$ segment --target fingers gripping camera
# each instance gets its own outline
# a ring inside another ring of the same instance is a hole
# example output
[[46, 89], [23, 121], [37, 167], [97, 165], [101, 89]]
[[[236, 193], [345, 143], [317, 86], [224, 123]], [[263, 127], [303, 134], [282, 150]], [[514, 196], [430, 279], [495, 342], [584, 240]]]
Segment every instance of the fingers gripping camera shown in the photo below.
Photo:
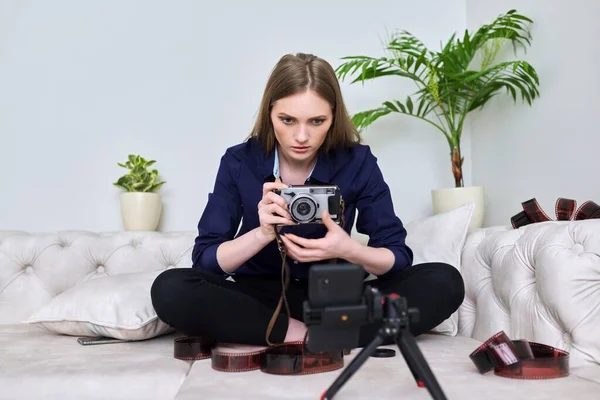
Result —
[[340, 188], [334, 185], [292, 185], [287, 188], [275, 190], [277, 194], [284, 198], [288, 205], [288, 210], [293, 221], [299, 224], [314, 223], [321, 223], [324, 210], [328, 212], [332, 220], [339, 224], [342, 219], [342, 198]]

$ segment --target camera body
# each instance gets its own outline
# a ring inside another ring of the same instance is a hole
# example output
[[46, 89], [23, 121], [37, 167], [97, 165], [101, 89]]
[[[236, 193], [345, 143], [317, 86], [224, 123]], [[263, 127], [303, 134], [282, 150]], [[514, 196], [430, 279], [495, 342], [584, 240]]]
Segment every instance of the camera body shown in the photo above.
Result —
[[342, 219], [342, 199], [341, 192], [338, 186], [334, 185], [291, 185], [287, 188], [274, 190], [277, 194], [284, 198], [288, 205], [288, 210], [293, 221], [299, 224], [318, 223], [322, 223], [322, 216], [324, 211], [328, 212], [332, 220], [339, 224]]

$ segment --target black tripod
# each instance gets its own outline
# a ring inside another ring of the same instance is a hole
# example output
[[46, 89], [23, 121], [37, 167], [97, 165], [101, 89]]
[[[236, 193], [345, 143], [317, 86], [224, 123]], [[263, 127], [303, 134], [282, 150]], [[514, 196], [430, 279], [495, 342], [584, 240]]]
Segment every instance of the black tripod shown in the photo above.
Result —
[[321, 397], [322, 400], [331, 400], [340, 389], [384, 341], [387, 337], [393, 337], [419, 387], [426, 387], [435, 400], [446, 400], [446, 397], [418, 346], [415, 339], [409, 331], [409, 323], [411, 319], [418, 318], [418, 310], [413, 308], [408, 309], [406, 300], [395, 294], [391, 294], [383, 297], [383, 318], [382, 325], [376, 336], [352, 361]]

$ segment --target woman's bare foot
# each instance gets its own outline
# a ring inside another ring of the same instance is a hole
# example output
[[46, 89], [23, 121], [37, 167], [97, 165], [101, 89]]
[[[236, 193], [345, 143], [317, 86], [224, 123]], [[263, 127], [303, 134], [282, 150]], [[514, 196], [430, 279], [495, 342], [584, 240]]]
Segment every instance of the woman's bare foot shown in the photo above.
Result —
[[284, 342], [299, 342], [304, 340], [307, 330], [307, 329], [304, 323], [296, 319], [290, 318], [287, 333]]

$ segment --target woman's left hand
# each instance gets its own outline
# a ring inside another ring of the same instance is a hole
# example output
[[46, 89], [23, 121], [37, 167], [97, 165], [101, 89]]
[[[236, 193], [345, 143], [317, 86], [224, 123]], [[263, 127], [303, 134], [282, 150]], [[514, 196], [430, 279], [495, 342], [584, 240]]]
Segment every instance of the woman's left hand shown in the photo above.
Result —
[[287, 254], [293, 259], [299, 262], [311, 262], [331, 259], [336, 258], [343, 258], [343, 255], [348, 254], [357, 243], [350, 237], [344, 229], [333, 221], [328, 213], [324, 212], [322, 220], [328, 231], [324, 237], [319, 239], [308, 239], [289, 233], [280, 236], [286, 248]]

